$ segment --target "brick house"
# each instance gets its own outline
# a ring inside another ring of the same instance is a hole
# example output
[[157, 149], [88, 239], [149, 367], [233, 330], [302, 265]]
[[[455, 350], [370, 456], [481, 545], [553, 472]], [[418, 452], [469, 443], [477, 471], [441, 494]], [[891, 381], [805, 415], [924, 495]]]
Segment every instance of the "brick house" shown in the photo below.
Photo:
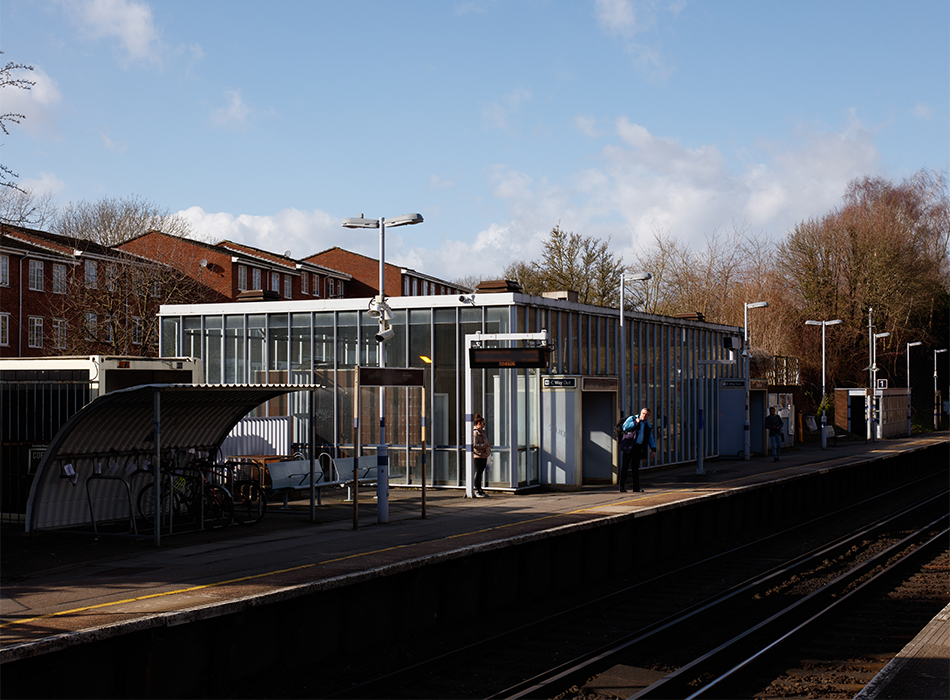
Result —
[[38, 357], [54, 355], [117, 354], [140, 356], [154, 355], [158, 346], [156, 314], [160, 302], [195, 295], [195, 291], [172, 276], [168, 267], [93, 242], [7, 224], [0, 224], [0, 357]]
[[[334, 247], [304, 258], [308, 262], [347, 271], [352, 277], [348, 297], [372, 297], [378, 293], [379, 273], [379, 260], [337, 247]], [[388, 297], [405, 296], [455, 295], [472, 292], [452, 283], [409, 269], [385, 263], [385, 292]]]
[[211, 244], [152, 231], [120, 244], [115, 248], [168, 264], [183, 274], [189, 276], [205, 288], [211, 300], [217, 302], [236, 301], [249, 298], [294, 300], [314, 298], [332, 298], [345, 296], [351, 276], [345, 272], [309, 262], [296, 260], [286, 255], [279, 255], [227, 240]]

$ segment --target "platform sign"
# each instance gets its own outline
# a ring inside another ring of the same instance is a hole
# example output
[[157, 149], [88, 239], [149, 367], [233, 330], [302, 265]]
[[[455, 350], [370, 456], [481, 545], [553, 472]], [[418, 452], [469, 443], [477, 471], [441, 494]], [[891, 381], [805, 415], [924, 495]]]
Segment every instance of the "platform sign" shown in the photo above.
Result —
[[519, 368], [547, 368], [549, 361], [550, 347], [534, 347], [532, 348], [470, 348], [470, 365], [472, 369]]
[[358, 367], [359, 373], [358, 380], [360, 386], [411, 387], [424, 385], [424, 369], [420, 368], [374, 367], [362, 367]]

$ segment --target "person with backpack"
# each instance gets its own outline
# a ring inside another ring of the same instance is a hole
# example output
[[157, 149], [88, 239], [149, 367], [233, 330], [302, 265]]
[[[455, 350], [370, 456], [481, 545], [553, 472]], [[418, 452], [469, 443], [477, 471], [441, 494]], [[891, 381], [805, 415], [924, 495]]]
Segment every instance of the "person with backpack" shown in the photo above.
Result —
[[628, 471], [632, 472], [633, 478], [632, 491], [642, 492], [639, 482], [639, 470], [641, 460], [647, 456], [647, 449], [655, 456], [656, 447], [653, 433], [653, 429], [648, 420], [650, 409], [643, 407], [638, 417], [632, 415], [625, 420], [622, 426], [623, 436], [620, 442], [622, 457], [619, 479], [619, 492], [627, 492], [625, 487]]

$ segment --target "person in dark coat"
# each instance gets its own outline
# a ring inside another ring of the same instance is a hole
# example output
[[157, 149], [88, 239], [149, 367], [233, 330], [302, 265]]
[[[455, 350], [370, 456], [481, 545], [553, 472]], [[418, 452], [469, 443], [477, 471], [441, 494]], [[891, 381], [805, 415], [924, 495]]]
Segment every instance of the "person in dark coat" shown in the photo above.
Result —
[[632, 491], [642, 492], [639, 482], [640, 461], [647, 456], [647, 449], [655, 456], [656, 447], [653, 433], [653, 429], [648, 420], [650, 413], [649, 408], [643, 408], [638, 416], [631, 416], [627, 418], [622, 427], [624, 435], [621, 439], [621, 446], [622, 458], [619, 479], [619, 492], [627, 492], [625, 487], [628, 472], [632, 472]]
[[775, 406], [771, 406], [769, 410], [769, 414], [766, 418], [764, 424], [769, 432], [769, 439], [773, 457], [773, 462], [778, 462], [782, 441], [782, 436], [783, 422], [780, 416], [777, 415]]
[[487, 437], [485, 420], [480, 414], [476, 414], [474, 419], [473, 442], [474, 491], [474, 497], [481, 498], [486, 496], [482, 487], [482, 483], [483, 477], [491, 451], [491, 445]]

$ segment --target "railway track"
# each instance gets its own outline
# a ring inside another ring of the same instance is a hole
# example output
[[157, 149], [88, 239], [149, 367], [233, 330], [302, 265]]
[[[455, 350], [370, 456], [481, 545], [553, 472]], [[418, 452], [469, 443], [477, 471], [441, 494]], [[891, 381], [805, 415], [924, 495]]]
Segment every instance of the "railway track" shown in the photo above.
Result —
[[[714, 696], [735, 697], [736, 688], [769, 685], [768, 674], [787, 643], [771, 645], [789, 631], [776, 632], [779, 619], [787, 629], [795, 629], [803, 619], [817, 614], [827, 597], [842, 598], [847, 591], [873, 589], [867, 579], [882, 581], [886, 575], [869, 572], [904, 549], [926, 551], [941, 544], [945, 547], [946, 492], [935, 495], [935, 483], [945, 490], [946, 480], [938, 478], [934, 481], [923, 480], [693, 563], [616, 589], [547, 615], [527, 614], [524, 622], [490, 634], [481, 629], [477, 642], [460, 633], [464, 643], [429, 644], [425, 654], [415, 656], [403, 649], [390, 664], [390, 670], [366, 681], [366, 669], [350, 669], [359, 682], [340, 679], [330, 692], [325, 684], [319, 694], [324, 697], [385, 698], [505, 697], [512, 698], [598, 697], [598, 679], [626, 668], [641, 684], [603, 693], [604, 697], [629, 695], [646, 685], [644, 697], [688, 697], [707, 684]], [[300, 689], [308, 695], [317, 689]]]

